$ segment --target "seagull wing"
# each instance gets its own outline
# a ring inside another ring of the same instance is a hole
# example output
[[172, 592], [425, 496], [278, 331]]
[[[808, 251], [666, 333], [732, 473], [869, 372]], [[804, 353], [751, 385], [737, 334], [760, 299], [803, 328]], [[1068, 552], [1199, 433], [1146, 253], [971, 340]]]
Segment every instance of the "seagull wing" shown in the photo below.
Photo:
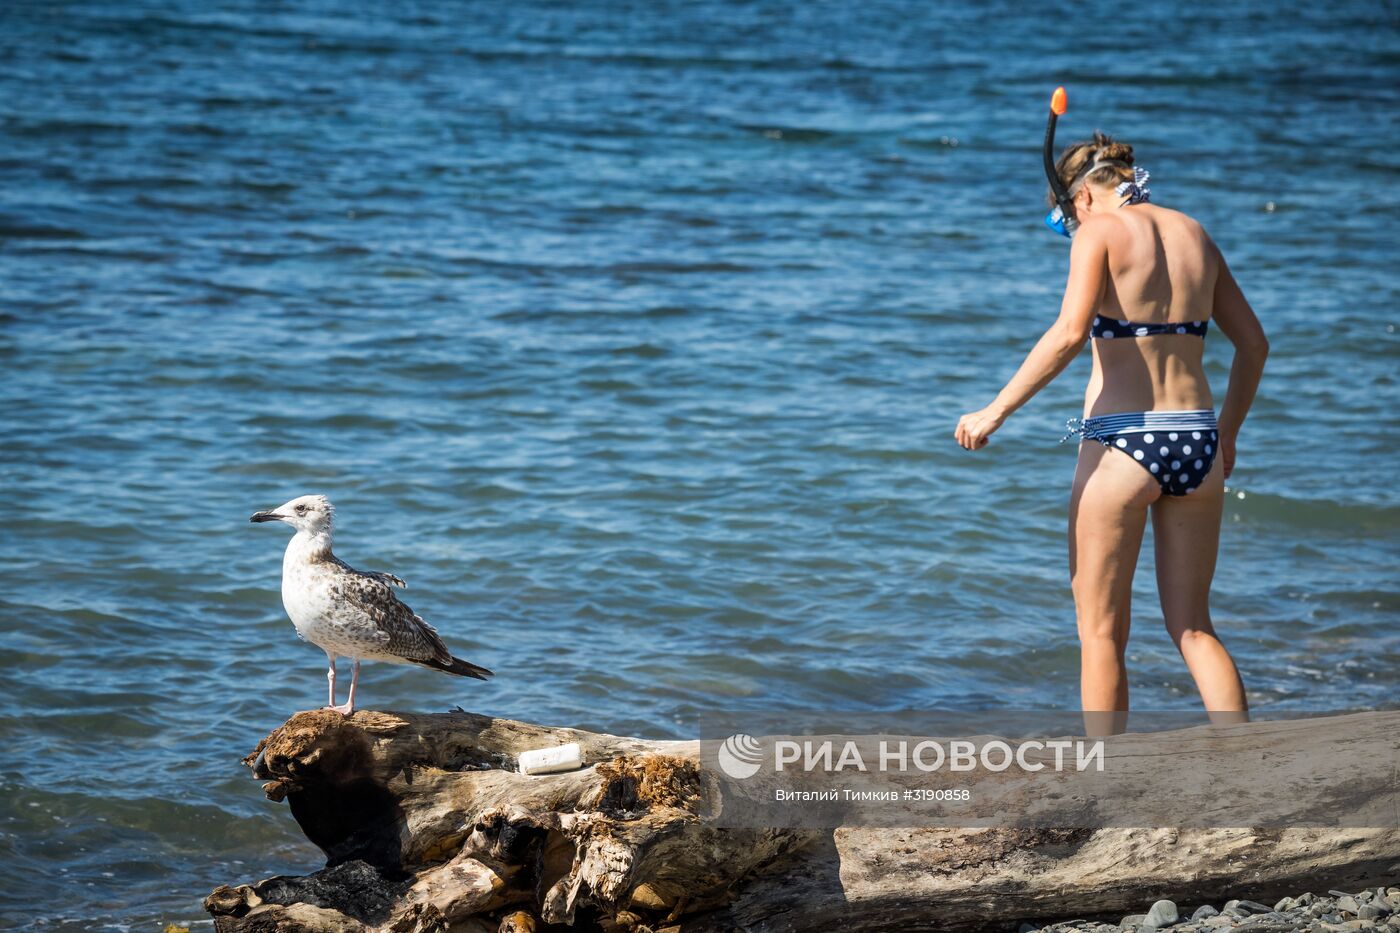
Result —
[[335, 584], [339, 596], [366, 616], [373, 624], [376, 639], [383, 650], [399, 658], [451, 673], [484, 679], [491, 674], [489, 670], [454, 657], [435, 629], [398, 598], [392, 589], [398, 578], [388, 574], [357, 571], [337, 559], [341, 571]]

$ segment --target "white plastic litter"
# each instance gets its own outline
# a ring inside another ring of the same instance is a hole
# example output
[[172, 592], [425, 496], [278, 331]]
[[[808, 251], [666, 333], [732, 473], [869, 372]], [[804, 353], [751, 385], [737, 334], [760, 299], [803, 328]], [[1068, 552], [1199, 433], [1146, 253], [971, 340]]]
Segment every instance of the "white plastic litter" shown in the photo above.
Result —
[[582, 766], [580, 746], [576, 743], [569, 743], [564, 745], [527, 751], [520, 754], [518, 759], [520, 772], [527, 775], [554, 773], [574, 770]]

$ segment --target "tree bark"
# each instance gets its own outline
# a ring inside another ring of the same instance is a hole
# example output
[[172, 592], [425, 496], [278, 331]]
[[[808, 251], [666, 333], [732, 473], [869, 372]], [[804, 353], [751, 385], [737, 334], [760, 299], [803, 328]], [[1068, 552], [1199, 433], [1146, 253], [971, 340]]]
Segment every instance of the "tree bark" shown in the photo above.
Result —
[[[1289, 742], [1335, 746], [1337, 734], [1347, 734], [1357, 755], [1288, 798], [1298, 823], [1315, 823], [1310, 814], [1367, 810], [1370, 826], [1287, 827], [1289, 813], [1270, 812], [1271, 828], [1058, 828], [1051, 826], [956, 828], [724, 828], [713, 824], [719, 800], [713, 777], [701, 767], [699, 742], [657, 742], [469, 715], [315, 711], [296, 714], [245, 758], [271, 800], [286, 800], [307, 837], [327, 854], [327, 866], [313, 874], [217, 888], [205, 901], [219, 933], [429, 933], [433, 931], [542, 931], [553, 926], [631, 931], [970, 930], [1022, 920], [1122, 914], [1164, 896], [1182, 903], [1244, 897], [1267, 900], [1308, 889], [1355, 888], [1400, 878], [1400, 757], [1400, 710], [1289, 722]], [[514, 769], [521, 751], [568, 742], [580, 743], [585, 767], [562, 775], [525, 776]], [[1200, 730], [1186, 729], [1140, 741], [1143, 762], [1169, 748], [1200, 754]], [[1135, 772], [1145, 794], [1163, 796], [1165, 812], [1201, 801], [1180, 801], [1180, 787], [1154, 785], [1150, 767]], [[1230, 727], [1240, 748], [1279, 725], [1258, 723]], [[1215, 792], [1249, 793], [1250, 774], [1212, 780]], [[1132, 759], [1135, 736], [1113, 752]], [[1003, 791], [1009, 801], [1021, 792], [1009, 777]]]

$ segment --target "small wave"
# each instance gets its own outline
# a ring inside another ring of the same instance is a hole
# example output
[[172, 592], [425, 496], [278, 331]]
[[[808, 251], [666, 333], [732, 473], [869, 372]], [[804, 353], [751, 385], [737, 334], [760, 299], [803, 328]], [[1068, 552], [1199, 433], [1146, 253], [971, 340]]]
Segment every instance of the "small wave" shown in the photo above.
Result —
[[0, 218], [0, 238], [61, 239], [82, 239], [85, 235], [81, 231], [68, 227], [38, 223], [28, 223]]
[[641, 261], [613, 264], [601, 267], [601, 271], [626, 274], [645, 273], [686, 274], [732, 273], [757, 271], [751, 265], [720, 261], [703, 261], [687, 263], [656, 261]]
[[1400, 526], [1400, 506], [1347, 503], [1325, 499], [1300, 499], [1251, 490], [1239, 495], [1231, 495], [1227, 492], [1227, 508], [1246, 519], [1258, 519], [1290, 526], [1341, 531], [1361, 530], [1390, 533]]
[[629, 356], [644, 359], [658, 359], [671, 355], [672, 351], [668, 348], [650, 343], [640, 343], [619, 347], [615, 347], [609, 350], [611, 356]]
[[315, 461], [261, 460], [241, 463], [224, 463], [215, 467], [214, 472], [222, 475], [260, 477], [302, 481], [335, 479], [341, 476], [341, 471], [337, 468], [329, 466], [318, 466]]
[[749, 131], [761, 133], [765, 138], [797, 143], [808, 142], [822, 142], [833, 139], [845, 134], [821, 129], [789, 126], [740, 123], [739, 128]]

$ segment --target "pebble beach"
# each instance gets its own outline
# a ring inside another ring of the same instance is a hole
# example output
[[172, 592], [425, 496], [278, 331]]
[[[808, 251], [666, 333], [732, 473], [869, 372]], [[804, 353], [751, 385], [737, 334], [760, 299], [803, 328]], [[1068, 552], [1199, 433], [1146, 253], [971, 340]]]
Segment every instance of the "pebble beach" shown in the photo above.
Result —
[[1321, 894], [1305, 892], [1278, 900], [1272, 906], [1248, 899], [1231, 899], [1219, 905], [1205, 904], [1193, 907], [1166, 899], [1158, 900], [1141, 913], [1124, 916], [1117, 922], [1071, 919], [1040, 926], [1029, 922], [1021, 922], [1017, 933], [1116, 933], [1149, 933], [1169, 929], [1176, 933], [1223, 933], [1228, 930], [1246, 933], [1285, 933], [1290, 930], [1311, 933], [1393, 933], [1400, 930], [1400, 886], [1378, 886], [1350, 893], [1333, 889]]

